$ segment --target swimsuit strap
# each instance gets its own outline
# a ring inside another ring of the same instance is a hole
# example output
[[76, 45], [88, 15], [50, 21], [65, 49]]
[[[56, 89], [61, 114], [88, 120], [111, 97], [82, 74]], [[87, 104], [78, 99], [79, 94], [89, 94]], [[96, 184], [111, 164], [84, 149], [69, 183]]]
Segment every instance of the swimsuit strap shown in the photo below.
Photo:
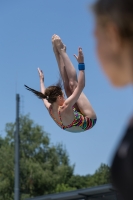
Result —
[[72, 108], [74, 113], [74, 117], [75, 117], [72, 123], [70, 124], [65, 126], [65, 124], [64, 126], [61, 118], [60, 108], [58, 111], [59, 117], [61, 124], [61, 126], [63, 129], [70, 128], [75, 124], [76, 116], [75, 114], [76, 110], [73, 106]]
[[72, 107], [74, 113], [78, 111], [74, 108], [76, 107]]
[[[80, 118], [80, 122], [81, 121], [80, 117], [81, 119], [81, 114], [78, 113], [75, 107], [72, 107], [74, 114], [74, 119], [72, 123], [66, 126], [64, 125], [63, 124], [61, 117], [60, 108], [59, 106], [58, 112], [59, 120], [60, 118], [60, 123], [55, 119], [57, 118], [54, 118], [53, 114], [52, 116], [52, 111], [50, 108], [50, 114], [51, 116], [58, 125], [63, 129], [70, 128], [76, 125], [77, 125], [77, 118], [79, 120]], [[79, 122], [78, 123], [79, 125]]]
[[63, 124], [61, 117], [60, 111], [60, 107], [59, 106], [58, 113], [61, 124], [61, 126], [64, 130], [65, 126]]
[[58, 109], [58, 113], [61, 124], [62, 123], [61, 114], [60, 113], [60, 109]]

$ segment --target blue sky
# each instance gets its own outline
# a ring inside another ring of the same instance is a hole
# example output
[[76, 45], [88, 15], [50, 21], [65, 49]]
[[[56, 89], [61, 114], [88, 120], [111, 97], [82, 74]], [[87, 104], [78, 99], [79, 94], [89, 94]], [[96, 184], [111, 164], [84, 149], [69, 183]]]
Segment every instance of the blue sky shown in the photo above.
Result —
[[[69, 153], [71, 164], [76, 164], [75, 173], [80, 175], [91, 174], [103, 163], [110, 164], [111, 158], [122, 135], [133, 109], [132, 104], [132, 88], [128, 87], [121, 89], [113, 88], [101, 70], [95, 51], [95, 40], [93, 36], [93, 32], [95, 23], [92, 13], [88, 11], [88, 7], [93, 1], [85, 0], [79, 1], [75, 0], [69, 1], [66, 0], [62, 1], [38, 0], [8, 1], [0, 0], [0, 71], [0, 135], [5, 136], [4, 128], [7, 122], [14, 122], [15, 118], [15, 98], [16, 92], [20, 94], [21, 100], [21, 113], [24, 114], [30, 113], [30, 116], [35, 122], [44, 127], [44, 130], [50, 134], [52, 144], [63, 143]], [[51, 119], [41, 100], [38, 99], [24, 88], [24, 84], [36, 89], [40, 89], [37, 67], [39, 67], [43, 70], [45, 78], [45, 86], [55, 83], [58, 79], [58, 69], [52, 49], [51, 38], [54, 33], [59, 35], [67, 47], [67, 51], [77, 71], [77, 63], [73, 55], [77, 50], [80, 45], [83, 49], [85, 58], [86, 70], [86, 86], [84, 90], [96, 112], [98, 119], [96, 126], [92, 129], [83, 133], [71, 133], [61, 130]]]

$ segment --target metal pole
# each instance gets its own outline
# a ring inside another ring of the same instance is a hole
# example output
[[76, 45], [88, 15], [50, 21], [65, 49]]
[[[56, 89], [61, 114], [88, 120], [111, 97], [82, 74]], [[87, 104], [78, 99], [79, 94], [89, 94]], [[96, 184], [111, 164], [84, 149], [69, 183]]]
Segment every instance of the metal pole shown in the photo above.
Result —
[[19, 105], [20, 99], [19, 94], [16, 94], [16, 124], [15, 139], [14, 137], [15, 141], [15, 181], [14, 196], [14, 200], [20, 200], [20, 185], [19, 174], [20, 176], [19, 171], [19, 161], [20, 157], [19, 146], [19, 141], [20, 143], [19, 138]]

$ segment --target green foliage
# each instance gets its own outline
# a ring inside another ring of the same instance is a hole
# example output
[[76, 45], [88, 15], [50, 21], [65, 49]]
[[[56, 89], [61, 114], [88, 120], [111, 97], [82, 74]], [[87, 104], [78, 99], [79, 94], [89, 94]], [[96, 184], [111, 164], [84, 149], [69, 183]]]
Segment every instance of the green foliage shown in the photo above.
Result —
[[[74, 166], [70, 166], [69, 156], [68, 155], [66, 149], [64, 149], [62, 143], [55, 146], [50, 144], [50, 140], [48, 134], [44, 132], [42, 127], [36, 124], [30, 119], [28, 115], [25, 116], [21, 116], [20, 121], [20, 154], [21, 158], [20, 163], [20, 175], [21, 179], [20, 182], [21, 187], [22, 199], [29, 196], [29, 197], [34, 196], [47, 194], [53, 192], [57, 192], [55, 191], [59, 190], [56, 186], [63, 183], [67, 190], [69, 188], [65, 185], [73, 174]], [[5, 139], [0, 138], [0, 198], [8, 200], [13, 199], [14, 183], [14, 140], [15, 124], [13, 123], [6, 124], [6, 129], [7, 135]]]
[[99, 168], [97, 169], [93, 175], [79, 176], [81, 175], [73, 175], [69, 180], [69, 186], [71, 186], [72, 188], [72, 186], [77, 188], [78, 189], [90, 187], [95, 186], [101, 185], [105, 184], [110, 183], [110, 170], [109, 166], [105, 165], [106, 164], [101, 164]]
[[6, 140], [2, 140], [2, 137], [0, 140], [2, 141], [0, 147], [0, 200], [12, 200], [13, 198], [13, 190], [12, 190], [14, 182], [14, 171], [13, 156], [14, 150], [12, 146], [13, 145], [8, 144]]
[[88, 178], [86, 176], [74, 175], [70, 178], [69, 182], [69, 186], [73, 187], [73, 185], [76, 189], [87, 188], [88, 186], [88, 181], [87, 183]]
[[[103, 163], [93, 175], [79, 176], [81, 175], [74, 175], [74, 165], [71, 166], [68, 154], [66, 150], [62, 144], [55, 145], [51, 145], [49, 135], [44, 131], [42, 127], [34, 123], [27, 114], [26, 116], [21, 116], [20, 121], [20, 158], [21, 156], [20, 165], [20, 177], [21, 199], [24, 199], [30, 197], [38, 196], [46, 194], [67, 191], [84, 188], [109, 183], [109, 167]], [[12, 200], [14, 193], [14, 141], [15, 123], [7, 123], [5, 129], [7, 134], [4, 139], [0, 137], [0, 200]]]
[[76, 188], [72, 187], [71, 187], [67, 184], [61, 183], [63, 184], [57, 184], [56, 188], [54, 192], [58, 193], [63, 192], [75, 190], [78, 188], [74, 187]]
[[110, 169], [108, 165], [102, 164], [101, 164], [99, 168], [96, 170], [94, 174], [89, 177], [88, 178], [88, 182], [87, 180], [88, 184], [88, 187], [96, 186], [105, 184], [110, 183]]

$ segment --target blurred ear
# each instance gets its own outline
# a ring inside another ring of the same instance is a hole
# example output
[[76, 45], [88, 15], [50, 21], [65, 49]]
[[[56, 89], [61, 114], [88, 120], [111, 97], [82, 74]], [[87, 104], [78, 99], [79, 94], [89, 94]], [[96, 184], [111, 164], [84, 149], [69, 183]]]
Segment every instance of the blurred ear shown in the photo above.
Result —
[[59, 100], [61, 100], [62, 96], [59, 95]]
[[62, 98], [62, 96], [60, 94], [57, 98], [57, 100], [61, 100]]
[[122, 43], [118, 28], [116, 25], [117, 24], [111, 23], [109, 23], [106, 28], [107, 33], [106, 31], [106, 33], [108, 36], [109, 41], [113, 51], [115, 52], [119, 52], [119, 49], [120, 51], [122, 47]]

